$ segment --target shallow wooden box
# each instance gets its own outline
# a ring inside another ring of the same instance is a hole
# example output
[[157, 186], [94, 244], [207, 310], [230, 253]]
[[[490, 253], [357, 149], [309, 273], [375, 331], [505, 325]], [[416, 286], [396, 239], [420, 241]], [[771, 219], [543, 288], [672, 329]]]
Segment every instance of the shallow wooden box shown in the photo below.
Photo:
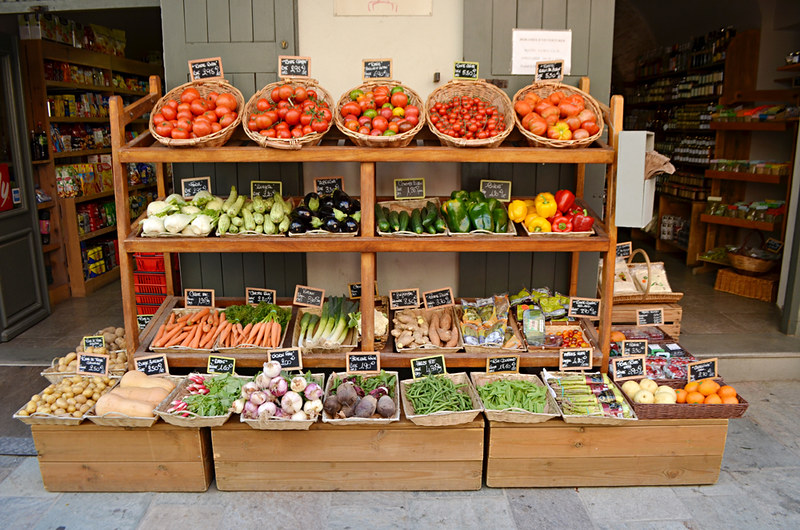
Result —
[[147, 428], [105, 427], [86, 422], [77, 426], [33, 425], [32, 432], [45, 489], [52, 492], [205, 492], [214, 478], [209, 429], [177, 427], [161, 422]]
[[[484, 421], [480, 417], [467, 424], [438, 427], [420, 427], [402, 417], [400, 421], [381, 425], [338, 425], [317, 422], [307, 431], [258, 431], [236, 421], [211, 429], [217, 489], [224, 491], [269, 491], [408, 490], [477, 490], [481, 488], [484, 451]], [[289, 455], [297, 455], [293, 461]]]
[[637, 311], [641, 309], [652, 309], [663, 308], [664, 312], [664, 324], [657, 326], [663, 331], [676, 340], [679, 338], [682, 318], [682, 307], [676, 303], [660, 303], [656, 304], [636, 304], [614, 305], [612, 309], [612, 324], [617, 325], [625, 325], [636, 326]]
[[721, 419], [699, 420], [639, 420], [623, 426], [577, 425], [555, 419], [540, 424], [520, 424], [489, 422], [488, 448], [486, 466], [486, 484], [491, 487], [557, 487], [687, 485], [715, 484], [718, 480], [726, 439], [728, 420]]

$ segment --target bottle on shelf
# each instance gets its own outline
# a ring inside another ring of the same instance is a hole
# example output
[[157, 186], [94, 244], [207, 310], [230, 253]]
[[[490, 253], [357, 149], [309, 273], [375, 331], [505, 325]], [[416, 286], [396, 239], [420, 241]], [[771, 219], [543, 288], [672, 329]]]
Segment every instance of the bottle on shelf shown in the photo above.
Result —
[[38, 146], [37, 150], [38, 154], [37, 160], [45, 160], [49, 158], [49, 153], [47, 137], [42, 123], [41, 121], [37, 123], [37, 127], [35, 135], [35, 141]]
[[42, 245], [50, 245], [50, 210], [43, 210], [39, 212], [39, 225], [41, 240]]

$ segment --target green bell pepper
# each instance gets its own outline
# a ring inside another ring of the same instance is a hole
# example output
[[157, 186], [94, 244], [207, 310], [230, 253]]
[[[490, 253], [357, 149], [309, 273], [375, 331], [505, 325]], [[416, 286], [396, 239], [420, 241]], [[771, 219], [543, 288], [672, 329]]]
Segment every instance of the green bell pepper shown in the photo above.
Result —
[[488, 202], [476, 202], [470, 206], [468, 212], [469, 220], [471, 223], [473, 229], [480, 230], [493, 231], [493, 225], [491, 212], [489, 210]]
[[506, 233], [508, 229], [508, 215], [502, 205], [492, 210], [491, 214], [495, 233]]
[[494, 212], [498, 207], [502, 209], [502, 207], [500, 201], [495, 198], [491, 198], [487, 200], [491, 212]]
[[470, 218], [469, 218], [466, 206], [463, 202], [456, 199], [452, 199], [445, 203], [448, 227], [452, 232], [463, 233], [469, 232], [470, 228]]
[[487, 201], [487, 200], [484, 194], [480, 191], [473, 191], [469, 192], [469, 199], [475, 202], [483, 202]]
[[469, 200], [469, 193], [463, 190], [456, 190], [450, 193], [452, 194], [450, 195], [451, 199], [459, 200], [460, 201], [464, 202], [468, 200]]

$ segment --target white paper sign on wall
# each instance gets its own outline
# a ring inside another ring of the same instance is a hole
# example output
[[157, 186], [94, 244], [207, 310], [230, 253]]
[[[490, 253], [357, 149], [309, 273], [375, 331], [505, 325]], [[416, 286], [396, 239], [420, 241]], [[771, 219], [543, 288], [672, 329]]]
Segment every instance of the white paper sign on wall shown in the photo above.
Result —
[[536, 62], [560, 60], [564, 60], [563, 75], [569, 75], [571, 71], [571, 56], [572, 34], [571, 30], [544, 30], [512, 29], [512, 75], [536, 75]]

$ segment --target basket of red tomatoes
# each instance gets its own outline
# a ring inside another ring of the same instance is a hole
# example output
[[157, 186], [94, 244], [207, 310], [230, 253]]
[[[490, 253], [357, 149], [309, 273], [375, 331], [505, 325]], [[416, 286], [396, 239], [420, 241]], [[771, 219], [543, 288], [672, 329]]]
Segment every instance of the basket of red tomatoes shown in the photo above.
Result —
[[455, 147], [497, 147], [510, 133], [514, 125], [513, 109], [509, 97], [497, 87], [482, 80], [470, 81], [453, 80], [431, 92], [426, 103], [429, 127], [443, 145]]
[[603, 114], [598, 102], [591, 96], [577, 88], [560, 83], [542, 82], [525, 87], [516, 93], [513, 99], [516, 125], [531, 146], [540, 147], [573, 148], [586, 146], [599, 139], [604, 129]]
[[312, 78], [286, 78], [280, 81], [269, 84], [253, 95], [245, 106], [243, 122], [246, 134], [260, 146], [282, 149], [299, 149], [306, 145], [317, 145], [333, 123], [331, 107], [333, 102], [331, 96]]
[[218, 147], [224, 145], [236, 129], [241, 121], [241, 110], [244, 105], [243, 93], [222, 79], [193, 81], [177, 87], [171, 90], [156, 103], [150, 115], [149, 126], [151, 133], [156, 140], [165, 145], [173, 147]]
[[420, 96], [411, 89], [394, 80], [383, 79], [366, 82], [342, 95], [337, 104], [337, 112], [334, 119], [337, 127], [357, 146], [368, 147], [406, 147], [422, 128], [426, 120], [424, 104]]

